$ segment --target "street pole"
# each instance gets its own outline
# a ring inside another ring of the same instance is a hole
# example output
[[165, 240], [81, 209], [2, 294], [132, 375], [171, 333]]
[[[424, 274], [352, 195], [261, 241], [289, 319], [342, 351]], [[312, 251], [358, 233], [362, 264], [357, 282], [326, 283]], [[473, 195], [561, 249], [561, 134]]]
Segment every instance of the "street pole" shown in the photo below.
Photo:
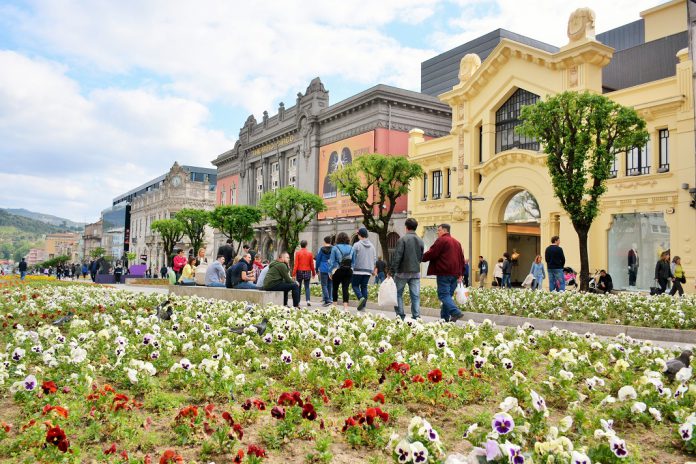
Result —
[[473, 262], [473, 235], [473, 201], [482, 201], [485, 199], [482, 197], [474, 197], [471, 190], [467, 196], [458, 196], [457, 199], [464, 199], [468, 200], [469, 204], [469, 235], [468, 239], [469, 263], [469, 282], [473, 287], [473, 274], [472, 270]]

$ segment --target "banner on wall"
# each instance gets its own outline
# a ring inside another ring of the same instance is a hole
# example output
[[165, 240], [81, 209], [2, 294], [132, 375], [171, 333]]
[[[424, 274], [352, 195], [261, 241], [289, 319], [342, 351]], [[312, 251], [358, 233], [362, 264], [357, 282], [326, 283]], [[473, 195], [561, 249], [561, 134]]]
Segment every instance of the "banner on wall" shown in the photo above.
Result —
[[358, 216], [362, 215], [360, 209], [351, 201], [349, 197], [338, 192], [336, 187], [328, 176], [341, 167], [350, 163], [357, 157], [365, 154], [374, 152], [374, 130], [353, 137], [320, 147], [319, 164], [318, 189], [319, 195], [325, 202], [327, 210], [318, 215], [319, 219]]

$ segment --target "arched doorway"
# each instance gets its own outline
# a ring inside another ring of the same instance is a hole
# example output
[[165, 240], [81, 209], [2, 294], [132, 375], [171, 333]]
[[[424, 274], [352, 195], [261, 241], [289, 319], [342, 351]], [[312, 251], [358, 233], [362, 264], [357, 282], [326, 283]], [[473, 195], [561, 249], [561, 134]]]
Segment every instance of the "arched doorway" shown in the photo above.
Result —
[[512, 267], [511, 282], [519, 286], [526, 276], [536, 255], [541, 253], [541, 237], [540, 220], [541, 216], [539, 205], [535, 197], [528, 190], [521, 190], [514, 194], [508, 201], [503, 213], [503, 221], [505, 225], [507, 238], [506, 243], [506, 250], [511, 255]]

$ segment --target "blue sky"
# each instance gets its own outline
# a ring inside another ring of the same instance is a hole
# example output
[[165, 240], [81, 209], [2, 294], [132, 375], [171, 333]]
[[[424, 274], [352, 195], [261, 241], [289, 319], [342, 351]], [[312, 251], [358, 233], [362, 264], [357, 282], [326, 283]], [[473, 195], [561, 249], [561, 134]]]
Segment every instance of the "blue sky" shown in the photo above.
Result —
[[500, 27], [559, 46], [565, 45], [566, 20], [573, 9], [588, 5], [596, 11], [598, 33], [639, 18], [639, 12], [661, 2], [643, 0], [604, 2], [593, 0], [575, 4], [553, 0], [512, 1], [420, 0], [271, 0], [264, 2], [213, 0], [196, 3], [164, 0], [122, 1], [100, 0], [0, 1], [0, 199], [0, 207], [20, 207], [82, 221], [94, 222], [115, 196], [167, 171], [174, 161], [212, 168], [210, 161], [233, 145], [240, 127], [251, 112], [259, 119], [264, 109], [274, 115], [280, 100], [291, 106], [313, 77], [320, 76], [333, 104], [380, 82], [419, 91], [421, 61]]

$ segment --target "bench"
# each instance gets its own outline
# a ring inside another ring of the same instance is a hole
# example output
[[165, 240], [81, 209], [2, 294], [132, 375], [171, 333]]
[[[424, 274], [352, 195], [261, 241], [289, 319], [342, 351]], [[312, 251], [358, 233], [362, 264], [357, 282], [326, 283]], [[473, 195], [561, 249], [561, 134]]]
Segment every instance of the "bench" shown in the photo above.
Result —
[[196, 296], [207, 299], [209, 298], [230, 301], [245, 301], [256, 304], [263, 305], [269, 304], [282, 305], [284, 293], [279, 291], [269, 291], [238, 289], [230, 289], [219, 287], [168, 285], [169, 293], [174, 295], [183, 296]]

